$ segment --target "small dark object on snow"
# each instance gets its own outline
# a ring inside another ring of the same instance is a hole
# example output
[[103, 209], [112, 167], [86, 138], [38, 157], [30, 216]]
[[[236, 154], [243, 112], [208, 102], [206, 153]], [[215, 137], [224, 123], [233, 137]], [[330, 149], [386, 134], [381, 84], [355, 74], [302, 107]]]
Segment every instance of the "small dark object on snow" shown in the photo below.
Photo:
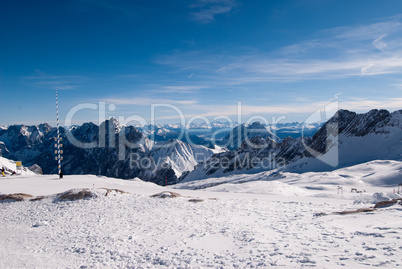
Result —
[[315, 213], [314, 216], [323, 216], [328, 214], [324, 212], [318, 212], [320, 213]]
[[174, 198], [181, 197], [181, 195], [177, 193], [168, 191], [165, 191], [160, 193], [152, 195], [151, 196], [151, 197], [158, 198]]
[[190, 199], [187, 201], [191, 202], [196, 203], [205, 201], [203, 199], [193, 198], [195, 199]]

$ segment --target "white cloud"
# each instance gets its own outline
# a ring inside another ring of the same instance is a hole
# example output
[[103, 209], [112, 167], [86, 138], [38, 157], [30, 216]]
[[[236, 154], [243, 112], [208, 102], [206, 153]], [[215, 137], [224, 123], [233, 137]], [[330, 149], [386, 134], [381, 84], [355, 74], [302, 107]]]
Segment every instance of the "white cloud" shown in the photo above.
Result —
[[[232, 74], [237, 78], [238, 82], [245, 78], [245, 82], [256, 82], [276, 80], [286, 80], [324, 79], [359, 76], [363, 75], [370, 76], [385, 74], [393, 74], [402, 72], [402, 55], [393, 55], [381, 57], [373, 58], [365, 56], [359, 56], [359, 58], [332, 59], [314, 60], [304, 59], [306, 60], [274, 59], [249, 60], [235, 64], [229, 64], [219, 69], [219, 73]], [[238, 77], [239, 73], [244, 75]]]
[[340, 102], [340, 107], [346, 109], [354, 111], [366, 111], [372, 109], [388, 109], [392, 111], [393, 110], [400, 110], [402, 107], [402, 98], [382, 98], [375, 100], [371, 100], [363, 98], [354, 98], [354, 100], [344, 101], [346, 102]]
[[401, 30], [401, 23], [397, 21], [384, 21], [386, 22], [375, 23], [373, 24], [363, 25], [352, 27], [340, 27], [327, 30], [329, 33], [333, 33], [338, 38], [360, 40], [369, 40], [376, 39], [381, 36], [390, 34]]
[[172, 99], [156, 98], [149, 98], [138, 97], [134, 98], [112, 98], [101, 100], [107, 103], [118, 105], [139, 105], [148, 106], [152, 104], [161, 104], [180, 105], [193, 105], [198, 103], [198, 101], [194, 100], [176, 100]]
[[215, 18], [216, 15], [227, 13], [231, 11], [232, 9], [236, 4], [237, 3], [233, 0], [197, 0], [196, 2], [190, 5], [190, 8], [194, 9], [198, 9], [198, 11], [190, 13], [193, 17], [193, 19], [201, 23], [208, 23], [212, 22]]
[[162, 89], [157, 91], [159, 91], [169, 93], [192, 93], [195, 91], [197, 91], [203, 89], [208, 88], [208, 86], [200, 85], [184, 85], [180, 86], [164, 86], [160, 88]]
[[402, 89], [402, 84], [393, 84], [391, 85], [400, 89]]
[[367, 74], [370, 68], [374, 66], [374, 65], [371, 61], [369, 64], [363, 67], [362, 67], [361, 71], [361, 75], [363, 76]]
[[50, 75], [43, 72], [39, 70], [35, 70], [36, 75], [30, 76], [22, 77], [23, 81], [28, 83], [35, 87], [42, 88], [50, 88], [52, 89], [57, 88], [61, 90], [68, 90], [78, 88], [87, 77], [81, 76], [72, 76], [54, 75]]
[[[158, 63], [177, 67], [182, 69], [191, 66], [192, 70], [201, 72], [204, 77], [217, 84], [236, 85], [256, 82], [309, 80], [316, 79], [332, 79], [352, 77], [373, 76], [387, 74], [397, 74], [402, 72], [402, 43], [398, 39], [402, 33], [402, 25], [392, 17], [392, 21], [352, 27], [346, 27], [330, 29], [317, 33], [322, 37], [303, 41], [299, 43], [287, 46], [270, 53], [251, 51], [236, 51], [236, 56], [230, 55], [228, 51], [223, 52], [219, 51], [193, 51], [174, 54], [158, 59]], [[377, 49], [373, 51], [373, 46]]]
[[387, 45], [383, 40], [383, 38], [387, 35], [381, 35], [381, 36], [374, 40], [372, 44], [375, 48], [381, 51], [384, 51], [387, 46]]
[[[261, 116], [274, 115], [278, 117], [284, 115], [292, 114], [297, 115], [305, 115], [307, 116], [328, 105], [331, 102], [313, 102], [308, 103], [302, 102], [297, 102], [289, 104], [277, 105], [256, 106], [248, 105], [241, 105], [241, 116], [259, 115]], [[357, 112], [366, 112], [372, 109], [387, 109], [392, 111], [401, 109], [402, 105], [402, 98], [385, 98], [377, 100], [372, 100], [361, 98], [357, 98], [353, 99], [345, 100], [339, 102], [339, 109], [345, 109]], [[225, 116], [238, 116], [238, 105], [222, 105], [218, 106], [206, 105], [197, 105], [193, 108], [203, 111], [198, 114], [185, 114], [186, 119], [198, 116], [208, 117]], [[179, 117], [175, 115], [161, 116], [159, 119], [175, 119]]]

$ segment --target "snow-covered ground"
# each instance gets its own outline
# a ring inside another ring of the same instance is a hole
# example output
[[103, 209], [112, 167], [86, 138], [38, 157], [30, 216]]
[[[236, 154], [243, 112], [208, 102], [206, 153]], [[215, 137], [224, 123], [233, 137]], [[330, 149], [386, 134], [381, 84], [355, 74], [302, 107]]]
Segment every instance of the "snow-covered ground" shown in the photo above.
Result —
[[[402, 180], [402, 163], [393, 161], [376, 161], [325, 173], [293, 174], [289, 173], [240, 175], [219, 179], [219, 185], [212, 184], [213, 179], [183, 183], [171, 190], [135, 179], [131, 181], [87, 175], [77, 176], [65, 176], [61, 181], [54, 175], [28, 175], [0, 177], [0, 191], [4, 194], [22, 192], [34, 195], [51, 195], [75, 188], [95, 188], [95, 194], [101, 188], [117, 188], [131, 193], [73, 201], [62, 201], [49, 197], [39, 201], [0, 202], [0, 268], [240, 268], [263, 268], [270, 267], [295, 268], [306, 267], [329, 268], [363, 268], [376, 266], [394, 268], [402, 266], [402, 207], [398, 204], [371, 212], [346, 215], [330, 214], [339, 211], [368, 207], [379, 200], [401, 196], [392, 193], [396, 183]], [[179, 193], [183, 197], [162, 199], [149, 196], [167, 190]], [[367, 191], [362, 193], [350, 193], [351, 188]], [[337, 185], [342, 186], [343, 194], [338, 194]], [[321, 216], [315, 215], [322, 212], [329, 214]]]
[[[177, 189], [207, 190], [209, 191], [264, 194], [280, 194], [288, 196], [306, 196], [342, 199], [363, 200], [363, 198], [370, 198], [374, 192], [386, 192], [390, 199], [394, 197], [393, 192], [398, 190], [398, 184], [402, 184], [402, 162], [390, 160], [377, 160], [369, 162], [335, 170], [330, 172], [316, 172], [296, 173], [284, 172], [279, 169], [253, 174], [249, 174], [231, 175], [226, 177], [212, 178], [190, 181], [185, 180], [181, 183], [172, 186]], [[350, 191], [355, 188], [359, 193]], [[338, 186], [342, 188], [338, 190]]]
[[[16, 162], [2, 157], [0, 157], [0, 168], [4, 168], [6, 174], [11, 174], [12, 172], [10, 171], [16, 171]], [[35, 173], [27, 168], [23, 166], [22, 168], [18, 173], [22, 175], [35, 175]]]

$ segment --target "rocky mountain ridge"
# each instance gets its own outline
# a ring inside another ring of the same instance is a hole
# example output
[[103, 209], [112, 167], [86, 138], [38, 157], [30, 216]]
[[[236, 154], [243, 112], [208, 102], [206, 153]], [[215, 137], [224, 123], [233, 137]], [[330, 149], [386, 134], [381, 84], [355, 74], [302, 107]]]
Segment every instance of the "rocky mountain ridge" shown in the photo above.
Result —
[[252, 173], [276, 169], [293, 172], [325, 171], [378, 159], [385, 159], [398, 160], [402, 159], [402, 110], [391, 113], [386, 110], [372, 110], [363, 114], [359, 114], [345, 110], [340, 110], [323, 125], [313, 137], [301, 137], [296, 139], [289, 137], [279, 141], [275, 140], [270, 137], [254, 137], [242, 143], [240, 147], [233, 151], [216, 154], [208, 161], [199, 165], [183, 179], [188, 181], [211, 177], [217, 177], [226, 176], [231, 174]]

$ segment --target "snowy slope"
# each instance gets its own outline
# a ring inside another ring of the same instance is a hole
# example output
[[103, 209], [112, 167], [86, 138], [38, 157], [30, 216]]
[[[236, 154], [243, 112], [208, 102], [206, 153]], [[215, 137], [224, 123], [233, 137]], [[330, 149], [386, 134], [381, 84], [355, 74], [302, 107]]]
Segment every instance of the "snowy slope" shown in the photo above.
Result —
[[164, 190], [165, 189], [153, 183], [143, 181], [137, 178], [132, 180], [124, 180], [100, 176], [86, 175], [64, 176], [63, 179], [59, 179], [57, 175], [25, 175], [20, 176], [9, 176], [0, 178], [0, 190], [3, 194], [21, 192], [31, 194], [35, 196], [44, 195], [50, 195], [63, 192], [70, 189], [74, 189], [87, 188], [91, 189], [96, 188], [102, 188], [121, 189], [130, 192], [135, 192], [147, 194], [151, 194], [155, 192]]
[[155, 144], [155, 145], [151, 152], [151, 155], [154, 159], [156, 163], [160, 165], [167, 164], [173, 169], [177, 177], [181, 176], [183, 172], [188, 171], [192, 171], [197, 164], [206, 160], [210, 158], [214, 153], [218, 153], [224, 151], [220, 147], [214, 150], [207, 148], [203, 146], [188, 144], [178, 140], [171, 140], [169, 141], [159, 142]]
[[[181, 189], [191, 189], [196, 190], [201, 189], [211, 191], [262, 194], [276, 194], [280, 193], [284, 195], [290, 196], [315, 197], [313, 196], [328, 197], [340, 197], [343, 199], [356, 199], [360, 201], [365, 200], [370, 201], [372, 195], [377, 192], [384, 192], [386, 197], [393, 198], [397, 198], [402, 196], [394, 196], [393, 192], [398, 190], [398, 184], [402, 184], [402, 161], [391, 161], [377, 160], [328, 172], [316, 172], [294, 173], [276, 170], [252, 174], [244, 174], [215, 178], [209, 178], [201, 180], [185, 180], [179, 184], [175, 185], [174, 188]], [[338, 186], [342, 187], [343, 195], [338, 195]], [[360, 194], [355, 192], [351, 192], [351, 188], [363, 192]]]
[[309, 137], [314, 135], [319, 129], [323, 124], [324, 123], [314, 123], [308, 124], [301, 122], [302, 123], [297, 122], [293, 122], [291, 123], [282, 123], [272, 124], [268, 125], [271, 131], [281, 139], [288, 137], [298, 138], [302, 136]]
[[[337, 154], [338, 164], [336, 168], [348, 166], [373, 160], [402, 160], [402, 110], [391, 113], [385, 110], [372, 110], [364, 114], [359, 114], [341, 109], [337, 114], [324, 125], [314, 136], [310, 147], [320, 152], [325, 152], [322, 157], [329, 156], [336, 150]], [[295, 172], [318, 171], [330, 171], [334, 168], [320, 161], [315, 158], [304, 158], [289, 165], [286, 170]], [[332, 134], [327, 134], [327, 126], [335, 123], [339, 129], [339, 134], [337, 138], [339, 142], [332, 145], [325, 140]]]
[[[5, 174], [9, 175], [10, 174], [14, 171], [16, 171], [16, 162], [2, 157], [0, 157], [0, 168], [4, 168], [5, 170]], [[35, 175], [35, 172], [34, 172], [23, 166], [22, 168], [21, 175]]]
[[[145, 180], [165, 185], [167, 180], [168, 184], [176, 183], [178, 177], [185, 171], [191, 171], [200, 160], [204, 161], [213, 154], [223, 150], [214, 150], [182, 142], [177, 145], [170, 142], [161, 142], [154, 148], [156, 142], [148, 138], [132, 126], [125, 126], [112, 117], [98, 126], [92, 123], [85, 123], [80, 126], [72, 126], [66, 134], [66, 129], [61, 129], [61, 134], [63, 146], [63, 158], [62, 167], [64, 174], [87, 174], [102, 175], [127, 179], [139, 177]], [[0, 130], [0, 149], [2, 156], [15, 160], [22, 160], [25, 165], [38, 164], [43, 170], [44, 174], [56, 173], [57, 164], [54, 160], [54, 140], [56, 129], [46, 124], [35, 126], [14, 125]], [[159, 134], [169, 133], [169, 129], [161, 128]], [[149, 163], [149, 166], [137, 164]], [[164, 163], [169, 165], [163, 168]]]
[[391, 113], [385, 110], [372, 110], [364, 114], [358, 114], [344, 110], [339, 110], [312, 138], [296, 139], [289, 137], [278, 142], [268, 138], [255, 137], [250, 139], [250, 143], [244, 143], [234, 151], [217, 154], [210, 160], [196, 167], [193, 172], [186, 176], [186, 180], [196, 180], [208, 177], [224, 177], [232, 174], [257, 173], [275, 169], [279, 167], [288, 172], [305, 172], [312, 171], [316, 172], [329, 171], [373, 160], [402, 160], [402, 110]]
[[[319, 194], [327, 191], [318, 189], [312, 190], [317, 196], [297, 196], [281, 195], [282, 186], [290, 183], [280, 183], [270, 195], [263, 195], [242, 193], [175, 190], [184, 197], [168, 199], [153, 198], [149, 196], [167, 189], [137, 180], [130, 181], [92, 176], [67, 176], [61, 181], [55, 175], [42, 176], [28, 176], [0, 178], [0, 192], [5, 193], [27, 192], [36, 195], [53, 194], [75, 188], [99, 188], [103, 187], [116, 188], [131, 192], [127, 194], [73, 201], [57, 201], [46, 199], [40, 201], [0, 202], [0, 209], [2, 214], [0, 236], [3, 243], [0, 249], [0, 268], [223, 268], [299, 268], [303, 267], [334, 268], [344, 267], [355, 268], [377, 267], [396, 268], [402, 266], [400, 240], [402, 233], [400, 228], [401, 218], [399, 205], [371, 212], [348, 215], [331, 214], [317, 217], [317, 213], [324, 212], [328, 213], [359, 208], [363, 206], [341, 196], [331, 198], [319, 198]], [[382, 170], [391, 167], [387, 164], [377, 163], [368, 166], [377, 171], [384, 165]], [[348, 171], [350, 175], [364, 173], [364, 168], [355, 167]], [[192, 203], [190, 197], [201, 197], [203, 201]], [[401, 164], [391, 163], [396, 170]], [[323, 174], [316, 174], [324, 182]], [[258, 187], [251, 192], [259, 192]]]

